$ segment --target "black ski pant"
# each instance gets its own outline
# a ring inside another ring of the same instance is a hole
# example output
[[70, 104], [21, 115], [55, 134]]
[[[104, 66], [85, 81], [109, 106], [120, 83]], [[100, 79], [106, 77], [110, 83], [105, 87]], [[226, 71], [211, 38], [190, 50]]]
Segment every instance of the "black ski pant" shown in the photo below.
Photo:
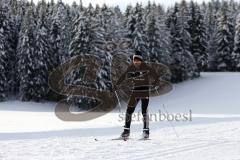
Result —
[[143, 118], [143, 129], [149, 129], [149, 122], [148, 111], [149, 97], [145, 97], [137, 98], [135, 96], [131, 96], [130, 98], [126, 112], [125, 123], [125, 129], [130, 129], [130, 127], [132, 119], [132, 114], [133, 114], [138, 102], [139, 102], [140, 99], [142, 103], [142, 105], [141, 106]]

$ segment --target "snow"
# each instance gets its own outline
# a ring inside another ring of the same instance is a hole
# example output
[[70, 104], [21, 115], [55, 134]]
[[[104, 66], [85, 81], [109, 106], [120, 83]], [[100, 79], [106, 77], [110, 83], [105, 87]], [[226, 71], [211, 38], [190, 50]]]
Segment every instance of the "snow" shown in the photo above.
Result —
[[[131, 139], [128, 141], [111, 141], [112, 138], [117, 138], [122, 130], [123, 122], [119, 122], [118, 111], [116, 107], [116, 110], [99, 118], [86, 122], [65, 122], [60, 120], [55, 116], [54, 111], [55, 103], [46, 102], [42, 103], [12, 101], [0, 102], [0, 159], [11, 160], [26, 159], [24, 160], [67, 159], [75, 160], [84, 159], [146, 159], [193, 160], [210, 160], [214, 159], [223, 160], [236, 160], [240, 159], [240, 103], [238, 94], [240, 87], [238, 84], [240, 77], [240, 73], [201, 73], [201, 78], [188, 81], [174, 85], [174, 91], [160, 97], [154, 97], [150, 98], [149, 113], [155, 113], [159, 111], [164, 112], [163, 104], [169, 113], [187, 113], [192, 109], [192, 121], [170, 122], [164, 121], [150, 122], [150, 141], [139, 141], [141, 134], [142, 126], [142, 122], [133, 122], [131, 130]], [[141, 105], [138, 105], [135, 113], [139, 111]], [[126, 104], [121, 103], [123, 107]]]

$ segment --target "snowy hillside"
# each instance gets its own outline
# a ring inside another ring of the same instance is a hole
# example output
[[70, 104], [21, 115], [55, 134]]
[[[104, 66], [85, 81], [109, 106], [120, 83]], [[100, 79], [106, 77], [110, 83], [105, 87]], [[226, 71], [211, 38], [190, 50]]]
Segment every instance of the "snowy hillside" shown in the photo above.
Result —
[[[239, 98], [240, 84], [240, 73], [202, 73], [201, 78], [180, 83], [174, 86], [174, 90], [166, 95], [159, 97], [150, 98], [149, 113], [156, 113], [160, 110], [165, 113], [164, 105], [169, 114], [178, 113], [188, 113], [191, 109], [192, 113], [192, 121], [178, 122], [160, 121], [150, 122], [150, 141], [139, 141], [142, 130], [142, 122], [132, 122], [131, 135], [131, 139], [127, 141], [113, 141], [110, 139], [118, 137], [122, 130], [123, 122], [119, 120], [118, 109], [102, 117], [86, 122], [64, 122], [60, 120], [55, 116], [54, 111], [55, 103], [27, 103], [16, 101], [0, 102], [0, 159], [7, 160], [12, 160], [23, 159], [27, 160], [64, 159], [129, 159], [147, 159], [194, 160], [211, 160], [215, 159], [222, 160], [240, 160], [240, 102]], [[137, 113], [140, 109], [140, 104], [134, 112]]]

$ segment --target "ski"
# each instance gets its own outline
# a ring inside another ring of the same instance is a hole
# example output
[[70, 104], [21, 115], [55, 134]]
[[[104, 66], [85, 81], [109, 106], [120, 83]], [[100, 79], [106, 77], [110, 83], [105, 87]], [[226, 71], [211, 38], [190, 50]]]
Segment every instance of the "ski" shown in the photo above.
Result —
[[137, 140], [143, 141], [148, 140], [152, 140], [149, 138], [141, 138]]
[[129, 137], [120, 137], [111, 139], [112, 140], [122, 140], [126, 141], [130, 139]]

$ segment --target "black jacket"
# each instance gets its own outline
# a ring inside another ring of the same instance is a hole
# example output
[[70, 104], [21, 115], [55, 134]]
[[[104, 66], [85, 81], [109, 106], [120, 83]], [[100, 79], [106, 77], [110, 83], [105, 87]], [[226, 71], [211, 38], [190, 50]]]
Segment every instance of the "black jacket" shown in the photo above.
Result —
[[[135, 67], [133, 63], [129, 65], [129, 66], [125, 72], [121, 75], [116, 84], [116, 85], [120, 85], [125, 78], [126, 78], [130, 79], [133, 85], [133, 89], [136, 90], [145, 90], [149, 88], [149, 85], [153, 84], [154, 85], [158, 83], [159, 81], [159, 76], [157, 76], [156, 71], [145, 63], [146, 62], [142, 62], [139, 68]], [[151, 83], [150, 80], [151, 76], [154, 80], [155, 81]]]

